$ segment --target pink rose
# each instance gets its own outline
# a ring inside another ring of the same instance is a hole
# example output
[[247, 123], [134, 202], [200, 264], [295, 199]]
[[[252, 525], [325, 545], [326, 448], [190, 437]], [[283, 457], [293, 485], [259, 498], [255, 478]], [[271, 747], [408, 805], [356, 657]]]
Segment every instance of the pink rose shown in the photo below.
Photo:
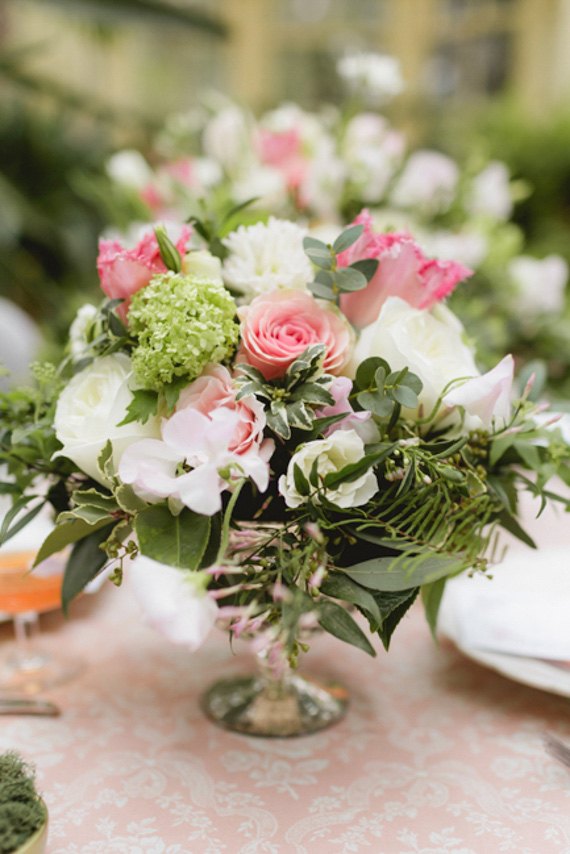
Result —
[[341, 295], [341, 309], [351, 322], [360, 329], [376, 320], [386, 299], [391, 296], [397, 296], [403, 299], [413, 308], [430, 309], [452, 291], [458, 282], [473, 272], [457, 262], [446, 260], [427, 259], [413, 237], [405, 232], [375, 234], [371, 229], [372, 218], [365, 209], [355, 220], [353, 224], [364, 224], [364, 230], [360, 238], [344, 252], [338, 255], [338, 266], [348, 266], [358, 260], [371, 258], [379, 260], [378, 269], [365, 289]]
[[247, 306], [240, 309], [242, 345], [237, 359], [255, 366], [269, 380], [283, 377], [290, 364], [310, 345], [320, 343], [325, 344], [327, 349], [323, 367], [326, 373], [340, 374], [351, 356], [352, 333], [346, 321], [333, 310], [324, 307], [309, 293], [290, 290], [277, 290], [257, 297]]
[[[126, 249], [117, 241], [101, 240], [99, 244], [99, 252], [97, 264], [102, 290], [110, 299], [123, 298], [124, 302], [117, 309], [120, 316], [126, 321], [131, 296], [147, 285], [156, 274], [165, 273], [167, 269], [161, 258], [157, 240], [153, 232], [144, 235], [134, 249]], [[176, 247], [182, 256], [186, 253], [186, 246], [192, 230], [187, 226], [183, 226]]]
[[245, 454], [254, 447], [265, 461], [269, 460], [274, 448], [273, 440], [264, 440], [264, 431], [266, 420], [263, 404], [252, 395], [236, 402], [235, 398], [236, 392], [230, 372], [223, 365], [209, 364], [201, 376], [187, 386], [181, 393], [175, 411], [191, 408], [209, 416], [216, 410], [222, 407], [226, 410], [231, 410], [238, 414], [238, 418], [233, 436], [229, 442], [228, 450], [238, 455]]

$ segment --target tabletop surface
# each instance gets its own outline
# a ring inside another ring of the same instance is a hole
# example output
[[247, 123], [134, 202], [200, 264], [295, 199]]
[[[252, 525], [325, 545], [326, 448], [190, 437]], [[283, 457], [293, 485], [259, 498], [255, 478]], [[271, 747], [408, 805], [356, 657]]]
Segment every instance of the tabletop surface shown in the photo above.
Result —
[[[226, 635], [216, 631], [196, 654], [174, 646], [148, 627], [125, 591], [110, 586], [75, 603], [69, 622], [58, 611], [42, 616], [45, 646], [77, 656], [86, 663], [80, 677], [45, 694], [63, 708], [61, 718], [1, 717], [0, 750], [17, 749], [37, 766], [38, 786], [50, 810], [49, 854], [346, 854], [476, 854], [505, 851], [527, 854], [570, 853], [570, 771], [545, 754], [541, 733], [551, 731], [570, 741], [570, 701], [512, 682], [464, 657], [448, 641], [433, 644], [420, 608], [414, 608], [396, 632], [389, 655], [379, 645], [375, 660], [329, 636], [316, 637], [304, 662], [306, 673], [339, 680], [350, 690], [351, 705], [344, 721], [318, 734], [292, 739], [261, 739], [225, 732], [205, 719], [197, 703], [201, 692], [219, 677], [248, 669], [252, 659], [244, 648], [232, 655]], [[0, 627], [0, 642], [4, 648], [12, 630], [7, 624]]]

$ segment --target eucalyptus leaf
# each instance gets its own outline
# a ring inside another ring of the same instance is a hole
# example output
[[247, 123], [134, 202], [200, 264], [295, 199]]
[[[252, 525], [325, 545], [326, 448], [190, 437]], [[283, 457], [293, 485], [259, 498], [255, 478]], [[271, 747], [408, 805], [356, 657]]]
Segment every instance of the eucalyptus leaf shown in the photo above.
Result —
[[404, 385], [401, 385], [387, 391], [388, 398], [389, 397], [397, 402], [402, 406], [414, 409], [418, 404], [418, 398], [416, 393], [410, 388]]
[[357, 400], [362, 408], [381, 418], [389, 417], [393, 410], [393, 402], [377, 392], [372, 392], [362, 391], [357, 396]]
[[347, 227], [335, 240], [332, 247], [334, 254], [340, 254], [356, 242], [363, 233], [364, 227], [362, 224]]
[[367, 281], [367, 284], [372, 279], [378, 268], [380, 262], [376, 259], [361, 259], [351, 264], [350, 267], [358, 271], [363, 274]]
[[364, 289], [368, 283], [366, 277], [356, 269], [352, 267], [341, 267], [331, 274], [334, 282], [338, 290], [342, 293], [359, 291]]
[[385, 360], [380, 357], [372, 356], [362, 361], [358, 367], [356, 372], [355, 379], [357, 386], [361, 389], [368, 389], [372, 387], [375, 381], [375, 376], [376, 372], [379, 368], [383, 368], [386, 374], [390, 373], [390, 366]]

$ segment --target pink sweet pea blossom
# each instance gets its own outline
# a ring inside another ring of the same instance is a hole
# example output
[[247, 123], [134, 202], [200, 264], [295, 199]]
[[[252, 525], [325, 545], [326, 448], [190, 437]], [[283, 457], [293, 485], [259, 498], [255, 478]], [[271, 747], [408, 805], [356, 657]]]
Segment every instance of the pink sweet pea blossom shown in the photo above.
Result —
[[[157, 240], [153, 232], [145, 234], [133, 249], [127, 249], [117, 241], [101, 240], [99, 244], [99, 252], [97, 264], [102, 290], [111, 299], [123, 298], [124, 302], [117, 309], [120, 316], [126, 321], [131, 296], [150, 283], [154, 275], [168, 271], [161, 258]], [[185, 225], [175, 246], [183, 257], [186, 251], [186, 246], [191, 234], [191, 229]]]
[[507, 355], [492, 369], [483, 375], [471, 379], [447, 393], [443, 398], [444, 405], [449, 407], [459, 406], [465, 409], [465, 427], [470, 430], [481, 429], [490, 429], [494, 419], [499, 419], [502, 427], [507, 422], [510, 410], [514, 368], [514, 361], [512, 355]]
[[256, 297], [249, 305], [240, 309], [242, 344], [238, 358], [256, 367], [268, 380], [283, 377], [290, 364], [310, 345], [318, 343], [326, 344], [327, 350], [323, 366], [326, 373], [340, 374], [350, 358], [352, 347], [352, 333], [346, 321], [333, 310], [323, 307], [313, 296], [306, 292], [277, 290]]
[[252, 394], [236, 402], [236, 391], [231, 374], [224, 366], [217, 364], [210, 364], [198, 378], [187, 386], [181, 393], [176, 408], [176, 412], [189, 408], [194, 409], [206, 415], [210, 415], [221, 407], [234, 411], [238, 417], [235, 433], [230, 440], [228, 450], [241, 456], [254, 448], [264, 460], [268, 460], [274, 449], [274, 441], [263, 438], [266, 421], [264, 406]]
[[340, 376], [335, 378], [328, 390], [335, 399], [335, 404], [318, 409], [315, 413], [319, 418], [342, 414], [346, 414], [346, 417], [332, 424], [323, 435], [328, 436], [338, 430], [355, 430], [362, 440], [367, 443], [379, 440], [378, 431], [374, 423], [370, 421], [371, 413], [367, 411], [354, 411], [348, 397], [352, 390], [352, 380], [345, 376]]
[[365, 289], [341, 295], [341, 309], [350, 321], [359, 328], [363, 328], [376, 320], [386, 299], [391, 296], [397, 296], [403, 299], [413, 308], [430, 309], [450, 293], [459, 281], [470, 275], [471, 271], [459, 263], [426, 258], [418, 243], [406, 232], [375, 234], [372, 230], [372, 216], [364, 209], [352, 224], [364, 224], [364, 230], [360, 238], [344, 252], [338, 255], [338, 266], [348, 266], [358, 260], [371, 258], [379, 261], [378, 269]]
[[239, 413], [221, 406], [208, 416], [192, 408], [183, 409], [162, 422], [162, 439], [143, 440], [132, 445], [122, 456], [119, 467], [119, 476], [124, 483], [131, 484], [138, 495], [151, 502], [167, 497], [199, 514], [211, 516], [221, 509], [221, 493], [228, 488], [234, 479], [243, 476], [250, 477], [262, 493], [267, 489], [269, 481], [269, 466], [254, 447], [240, 455], [228, 449], [235, 436], [239, 420]]

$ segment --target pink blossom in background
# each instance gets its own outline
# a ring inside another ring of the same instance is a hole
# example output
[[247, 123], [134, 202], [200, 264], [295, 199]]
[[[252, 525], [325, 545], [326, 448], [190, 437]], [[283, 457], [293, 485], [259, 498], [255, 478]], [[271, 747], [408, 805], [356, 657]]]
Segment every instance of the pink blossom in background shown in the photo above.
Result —
[[371, 258], [379, 261], [378, 269], [365, 289], [341, 295], [341, 309], [350, 321], [358, 328], [362, 328], [375, 321], [386, 299], [391, 296], [397, 296], [405, 300], [412, 308], [429, 309], [452, 292], [458, 282], [473, 273], [457, 261], [428, 259], [412, 236], [405, 232], [394, 232], [376, 235], [372, 229], [372, 217], [365, 209], [354, 221], [353, 225], [364, 224], [364, 230], [360, 238], [344, 252], [338, 255], [338, 263], [340, 267], [348, 266], [358, 260]]
[[208, 416], [221, 407], [234, 411], [238, 416], [234, 433], [228, 444], [228, 450], [239, 455], [246, 453], [255, 448], [265, 460], [269, 459], [274, 449], [274, 442], [263, 437], [266, 420], [264, 405], [251, 394], [238, 402], [235, 400], [236, 392], [232, 376], [224, 366], [217, 364], [209, 364], [199, 378], [187, 386], [181, 393], [176, 408], [176, 412], [189, 408], [194, 409]]
[[240, 308], [242, 344], [237, 361], [247, 362], [257, 368], [268, 380], [283, 377], [290, 364], [310, 345], [320, 343], [325, 344], [327, 349], [323, 367], [325, 372], [339, 375], [351, 356], [353, 336], [349, 326], [341, 316], [333, 310], [323, 307], [310, 293], [290, 290], [286, 291], [274, 291], [258, 296], [247, 306]]
[[275, 167], [283, 174], [289, 191], [296, 189], [302, 181], [307, 167], [307, 161], [302, 152], [302, 142], [300, 134], [297, 128], [291, 128], [281, 131], [274, 131], [264, 128], [257, 128], [254, 139], [254, 146], [262, 163]]
[[[143, 236], [134, 249], [127, 249], [117, 241], [101, 240], [99, 244], [99, 252], [97, 264], [102, 290], [111, 299], [121, 298], [125, 300], [116, 310], [126, 322], [131, 297], [150, 282], [153, 276], [168, 271], [161, 258], [157, 240], [152, 231]], [[191, 227], [183, 226], [176, 247], [182, 256], [186, 253], [186, 246], [192, 232]]]

